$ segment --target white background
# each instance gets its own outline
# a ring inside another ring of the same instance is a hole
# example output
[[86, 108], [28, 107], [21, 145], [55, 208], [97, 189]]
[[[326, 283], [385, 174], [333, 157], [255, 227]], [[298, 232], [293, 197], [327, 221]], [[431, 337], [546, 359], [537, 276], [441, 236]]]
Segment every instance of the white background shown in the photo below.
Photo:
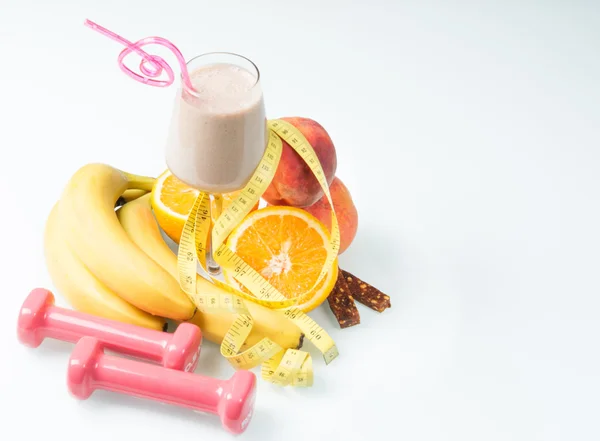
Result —
[[[157, 175], [164, 169], [164, 144], [175, 88], [157, 89], [134, 82], [119, 71], [115, 62], [121, 46], [82, 26], [87, 17], [133, 40], [157, 34], [175, 42], [187, 57], [215, 50], [238, 52], [254, 60], [261, 70], [269, 118], [300, 115], [323, 123], [338, 148], [338, 175], [351, 190], [360, 215], [360, 228], [353, 246], [341, 257], [341, 265], [391, 295], [393, 308], [380, 315], [360, 306], [362, 325], [340, 331], [326, 304], [311, 314], [334, 338], [342, 355], [327, 367], [313, 349], [316, 380], [311, 390], [281, 389], [259, 380], [256, 414], [242, 440], [367, 439], [420, 440], [599, 440], [597, 420], [600, 410], [600, 5], [595, 1], [396, 2], [392, 0], [304, 1], [56, 1], [0, 0], [0, 105], [2, 276], [0, 394], [2, 439], [51, 438], [66, 440], [191, 439], [232, 440], [215, 419], [182, 409], [100, 391], [84, 402], [69, 396], [64, 378], [72, 344], [48, 341], [35, 351], [18, 344], [14, 327], [21, 302], [34, 286], [52, 287], [43, 259], [42, 236], [45, 218], [72, 172], [87, 162], [102, 161], [135, 173]], [[198, 372], [227, 379], [233, 371], [212, 344], [206, 342]]]

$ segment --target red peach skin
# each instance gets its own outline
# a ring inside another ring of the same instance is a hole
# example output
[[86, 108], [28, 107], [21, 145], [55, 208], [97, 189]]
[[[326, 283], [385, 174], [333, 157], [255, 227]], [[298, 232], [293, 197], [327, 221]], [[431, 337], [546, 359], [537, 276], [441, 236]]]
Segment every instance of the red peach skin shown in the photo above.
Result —
[[[350, 193], [342, 181], [337, 177], [335, 177], [329, 188], [337, 218], [340, 231], [340, 245], [339, 254], [343, 253], [352, 243], [356, 235], [358, 227], [358, 213]], [[331, 209], [325, 194], [321, 199], [311, 206], [303, 209], [310, 213], [318, 219], [331, 231]]]
[[[323, 196], [323, 192], [317, 180], [308, 166], [299, 154], [298, 155], [287, 142], [283, 141], [283, 148], [280, 162], [272, 181], [262, 197], [267, 202], [272, 205], [284, 205], [298, 207], [306, 207], [315, 203]], [[307, 118], [297, 117], [284, 117], [279, 119], [289, 122], [301, 132], [315, 151], [323, 169], [328, 185], [333, 181], [337, 167], [337, 159], [335, 147], [329, 135], [323, 127], [315, 121]]]

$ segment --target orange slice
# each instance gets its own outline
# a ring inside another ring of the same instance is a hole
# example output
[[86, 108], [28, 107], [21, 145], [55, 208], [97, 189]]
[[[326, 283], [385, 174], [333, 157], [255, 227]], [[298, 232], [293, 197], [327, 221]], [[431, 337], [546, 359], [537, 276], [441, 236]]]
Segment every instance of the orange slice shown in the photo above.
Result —
[[[178, 244], [187, 218], [199, 193], [199, 191], [178, 180], [168, 169], [157, 178], [152, 190], [151, 203], [158, 223], [167, 236]], [[239, 192], [223, 194], [223, 210], [230, 204], [239, 193]], [[258, 207], [258, 203], [253, 208], [255, 211]]]
[[[302, 295], [296, 307], [305, 312], [309, 312], [324, 302], [334, 286], [337, 278], [338, 264], [336, 259], [327, 274], [313, 290], [309, 291], [317, 279], [327, 257], [326, 247], [330, 240], [329, 232], [323, 224], [308, 212], [297, 208], [285, 206], [271, 206], [252, 212], [233, 230], [228, 239], [228, 246], [247, 263], [265, 278], [287, 298], [294, 298]], [[224, 270], [224, 276], [229, 284], [249, 294], [249, 292]]]

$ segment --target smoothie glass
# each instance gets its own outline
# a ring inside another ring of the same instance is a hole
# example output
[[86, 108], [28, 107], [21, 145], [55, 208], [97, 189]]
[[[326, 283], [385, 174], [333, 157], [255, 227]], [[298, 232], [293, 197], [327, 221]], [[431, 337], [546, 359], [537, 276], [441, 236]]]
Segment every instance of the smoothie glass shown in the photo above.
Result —
[[[252, 176], [264, 153], [267, 141], [267, 123], [259, 70], [252, 61], [240, 55], [220, 52], [204, 54], [191, 59], [186, 65], [194, 89], [190, 89], [182, 80], [176, 96], [166, 149], [166, 165], [174, 175], [188, 185], [211, 195], [212, 219], [218, 218], [222, 207], [222, 194], [242, 189]], [[207, 251], [207, 269], [211, 275], [220, 274], [220, 269], [213, 257], [213, 251], [210, 244]]]

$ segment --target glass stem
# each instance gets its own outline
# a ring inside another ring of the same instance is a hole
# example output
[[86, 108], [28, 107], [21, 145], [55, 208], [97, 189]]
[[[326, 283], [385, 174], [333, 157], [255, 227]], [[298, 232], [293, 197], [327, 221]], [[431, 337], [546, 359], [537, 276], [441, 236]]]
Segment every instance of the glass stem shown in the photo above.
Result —
[[[207, 259], [207, 270], [211, 276], [218, 276], [221, 272], [221, 268], [215, 260], [213, 256], [213, 246], [212, 235], [211, 233], [208, 240]], [[221, 214], [222, 210], [223, 197], [219, 194], [211, 194], [211, 222], [213, 226]], [[210, 232], [212, 233], [212, 227]]]

